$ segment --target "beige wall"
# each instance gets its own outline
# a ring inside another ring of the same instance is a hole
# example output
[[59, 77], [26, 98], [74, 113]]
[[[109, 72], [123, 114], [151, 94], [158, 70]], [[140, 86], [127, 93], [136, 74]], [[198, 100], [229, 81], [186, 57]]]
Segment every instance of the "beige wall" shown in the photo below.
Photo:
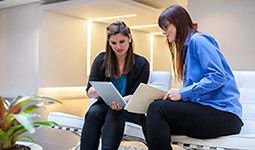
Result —
[[167, 71], [171, 72], [171, 62], [170, 53], [167, 45], [165, 36], [159, 35], [154, 35], [153, 37], [154, 41], [153, 43], [154, 47], [153, 58], [153, 70], [158, 71]]
[[144, 57], [150, 62], [150, 34], [145, 32], [143, 32], [136, 30], [131, 30], [131, 31], [133, 38], [134, 51], [135, 53], [140, 55]]
[[[166, 71], [170, 72], [173, 75], [172, 68], [171, 62], [172, 64], [171, 58], [170, 51], [169, 53], [168, 45], [167, 45], [165, 36], [159, 35], [154, 35], [153, 38], [154, 40], [153, 45], [154, 49], [153, 56], [153, 70], [156, 71]], [[177, 82], [174, 77], [172, 79], [171, 89], [172, 88], [179, 88], [181, 87], [181, 83]]]
[[[96, 56], [101, 52], [105, 51], [106, 35], [106, 28], [107, 24], [97, 23], [96, 22], [92, 22], [91, 33], [91, 67], [93, 62], [93, 61]], [[86, 83], [87, 85], [87, 82]]]
[[[53, 87], [86, 86], [87, 80], [86, 72], [87, 50], [87, 21], [46, 11], [40, 12], [40, 7], [38, 3], [26, 5], [0, 10], [0, 67], [2, 71], [0, 75], [0, 95], [7, 97], [12, 97], [22, 93], [37, 93], [39, 87]], [[213, 0], [188, 0], [188, 9], [193, 19], [198, 25], [199, 30], [215, 37], [219, 44], [223, 53], [227, 59], [233, 70], [255, 70], [255, 52], [253, 47], [255, 30], [255, 17], [254, 0]], [[170, 71], [170, 61], [164, 38], [160, 36], [154, 36], [154, 63], [153, 70], [166, 70]], [[92, 23], [92, 43], [91, 62], [100, 51], [104, 51], [106, 38], [105, 31], [106, 24]], [[146, 57], [150, 61], [150, 34], [142, 32], [136, 30], [132, 30], [135, 46], [135, 52]]]
[[[86, 86], [88, 77], [86, 76], [87, 56], [87, 28], [88, 22], [86, 21], [58, 14], [53, 12], [45, 11], [43, 14], [42, 24], [41, 63], [41, 87], [57, 87], [80, 86]], [[153, 70], [162, 70], [171, 72], [170, 59], [169, 51], [165, 42], [165, 36], [155, 35], [153, 37], [154, 41], [153, 43], [154, 47], [153, 60]], [[105, 51], [106, 35], [106, 26], [109, 25], [96, 22], [92, 22], [91, 27], [91, 49], [90, 66], [91, 66], [96, 56], [101, 52]], [[150, 33], [143, 32], [136, 30], [131, 30], [132, 36], [133, 36], [135, 53], [144, 56], [150, 63], [150, 37]], [[176, 87], [175, 84], [171, 87]]]
[[41, 48], [41, 87], [55, 87], [76, 86], [80, 86], [85, 85], [86, 81], [86, 59], [87, 25], [87, 21], [59, 14], [46, 11], [44, 11], [42, 15], [42, 25]]
[[[41, 87], [51, 87], [74, 86], [86, 86], [87, 82], [86, 70], [87, 58], [87, 21], [74, 18], [67, 16], [61, 15], [56, 13], [45, 11], [43, 14], [42, 24], [41, 51]], [[94, 22], [92, 22], [91, 33], [91, 60], [90, 64], [92, 65], [94, 59], [100, 52], [105, 51], [106, 35], [106, 26], [109, 24], [105, 24]], [[134, 41], [135, 52], [147, 58], [148, 62], [150, 59], [150, 35], [151, 34], [134, 30], [133, 29], [132, 33]]]
[[225, 56], [231, 66], [233, 70], [255, 70], [255, 52], [254, 48], [255, 38], [254, 39], [255, 31], [255, 0], [188, 0], [188, 9], [191, 15], [194, 22], [198, 23], [198, 29], [203, 32], [212, 35], [216, 39], [220, 46], [221, 50]]

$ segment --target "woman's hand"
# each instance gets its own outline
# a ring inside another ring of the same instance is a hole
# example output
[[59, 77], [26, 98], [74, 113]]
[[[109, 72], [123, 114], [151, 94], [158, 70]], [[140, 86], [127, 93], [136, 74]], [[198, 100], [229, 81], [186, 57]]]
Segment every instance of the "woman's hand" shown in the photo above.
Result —
[[[114, 110], [117, 110], [118, 111], [122, 109], [123, 107], [116, 102], [115, 103], [114, 101], [110, 103], [110, 108]], [[131, 99], [132, 95], [128, 95], [122, 98], [126, 101], [126, 103]]]
[[176, 101], [181, 100], [181, 95], [179, 91], [180, 90], [171, 90], [167, 92], [164, 97], [163, 100], [171, 100]]
[[99, 95], [93, 87], [90, 87], [87, 93], [87, 94], [89, 98], [93, 98], [98, 99], [100, 96]]
[[123, 108], [121, 105], [114, 101], [110, 103], [110, 107], [111, 109], [119, 111], [120, 110]]
[[122, 98], [126, 101], [127, 104], [133, 95], [128, 95]]

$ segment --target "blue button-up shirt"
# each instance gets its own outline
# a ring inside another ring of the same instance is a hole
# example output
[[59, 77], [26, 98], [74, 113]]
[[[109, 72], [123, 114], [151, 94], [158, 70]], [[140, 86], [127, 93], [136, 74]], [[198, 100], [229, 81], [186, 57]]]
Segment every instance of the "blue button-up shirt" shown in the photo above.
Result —
[[186, 101], [190, 101], [200, 103], [200, 104], [210, 106], [216, 109], [232, 113], [236, 115], [241, 119], [242, 115], [242, 107], [239, 101], [240, 94], [233, 74], [226, 60], [223, 55], [220, 51], [217, 43], [214, 38], [206, 34], [197, 33], [195, 34], [191, 33], [186, 39], [183, 50], [185, 51], [184, 54], [186, 53], [186, 70], [183, 82], [183, 87], [179, 90], [183, 100]]

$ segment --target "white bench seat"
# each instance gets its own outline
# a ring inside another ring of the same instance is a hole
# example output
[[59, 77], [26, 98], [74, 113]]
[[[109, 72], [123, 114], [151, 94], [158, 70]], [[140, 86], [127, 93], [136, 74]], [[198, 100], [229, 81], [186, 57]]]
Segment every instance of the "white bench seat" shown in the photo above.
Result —
[[[226, 150], [255, 150], [255, 71], [233, 71], [241, 94], [240, 101], [243, 107], [243, 118], [244, 126], [243, 126], [240, 134], [220, 137], [211, 139], [198, 139], [192, 138], [185, 136], [171, 136], [172, 142], [170, 143], [186, 147], [191, 149]], [[68, 130], [74, 133], [79, 136], [80, 135], [76, 133], [80, 133], [82, 129], [85, 118], [58, 112], [51, 112], [48, 117], [48, 120], [57, 122], [61, 126], [57, 127], [53, 126], [55, 128], [64, 130]], [[137, 140], [145, 143], [144, 137], [141, 126], [130, 122], [126, 122], [123, 140]], [[169, 81], [171, 81], [171, 77], [168, 77], [168, 79], [161, 77], [162, 73], [164, 74], [164, 72], [151, 72], [150, 78], [148, 84], [158, 87], [162, 89], [166, 90], [170, 88]], [[79, 144], [75, 147], [77, 148]], [[72, 124], [69, 123], [72, 122]]]

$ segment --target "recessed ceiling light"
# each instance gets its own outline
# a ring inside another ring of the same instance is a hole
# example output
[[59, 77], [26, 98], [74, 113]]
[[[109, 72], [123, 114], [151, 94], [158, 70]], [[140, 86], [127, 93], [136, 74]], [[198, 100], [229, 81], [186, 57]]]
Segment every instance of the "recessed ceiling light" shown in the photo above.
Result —
[[147, 25], [135, 26], [131, 26], [130, 29], [144, 28], [153, 27], [157, 27], [159, 25], [157, 24], [150, 24], [152, 25]]
[[89, 20], [94, 21], [99, 21], [112, 19], [125, 18], [130, 17], [134, 17], [138, 15], [134, 14], [130, 14], [128, 15], [114, 16], [102, 18], [89, 19]]

